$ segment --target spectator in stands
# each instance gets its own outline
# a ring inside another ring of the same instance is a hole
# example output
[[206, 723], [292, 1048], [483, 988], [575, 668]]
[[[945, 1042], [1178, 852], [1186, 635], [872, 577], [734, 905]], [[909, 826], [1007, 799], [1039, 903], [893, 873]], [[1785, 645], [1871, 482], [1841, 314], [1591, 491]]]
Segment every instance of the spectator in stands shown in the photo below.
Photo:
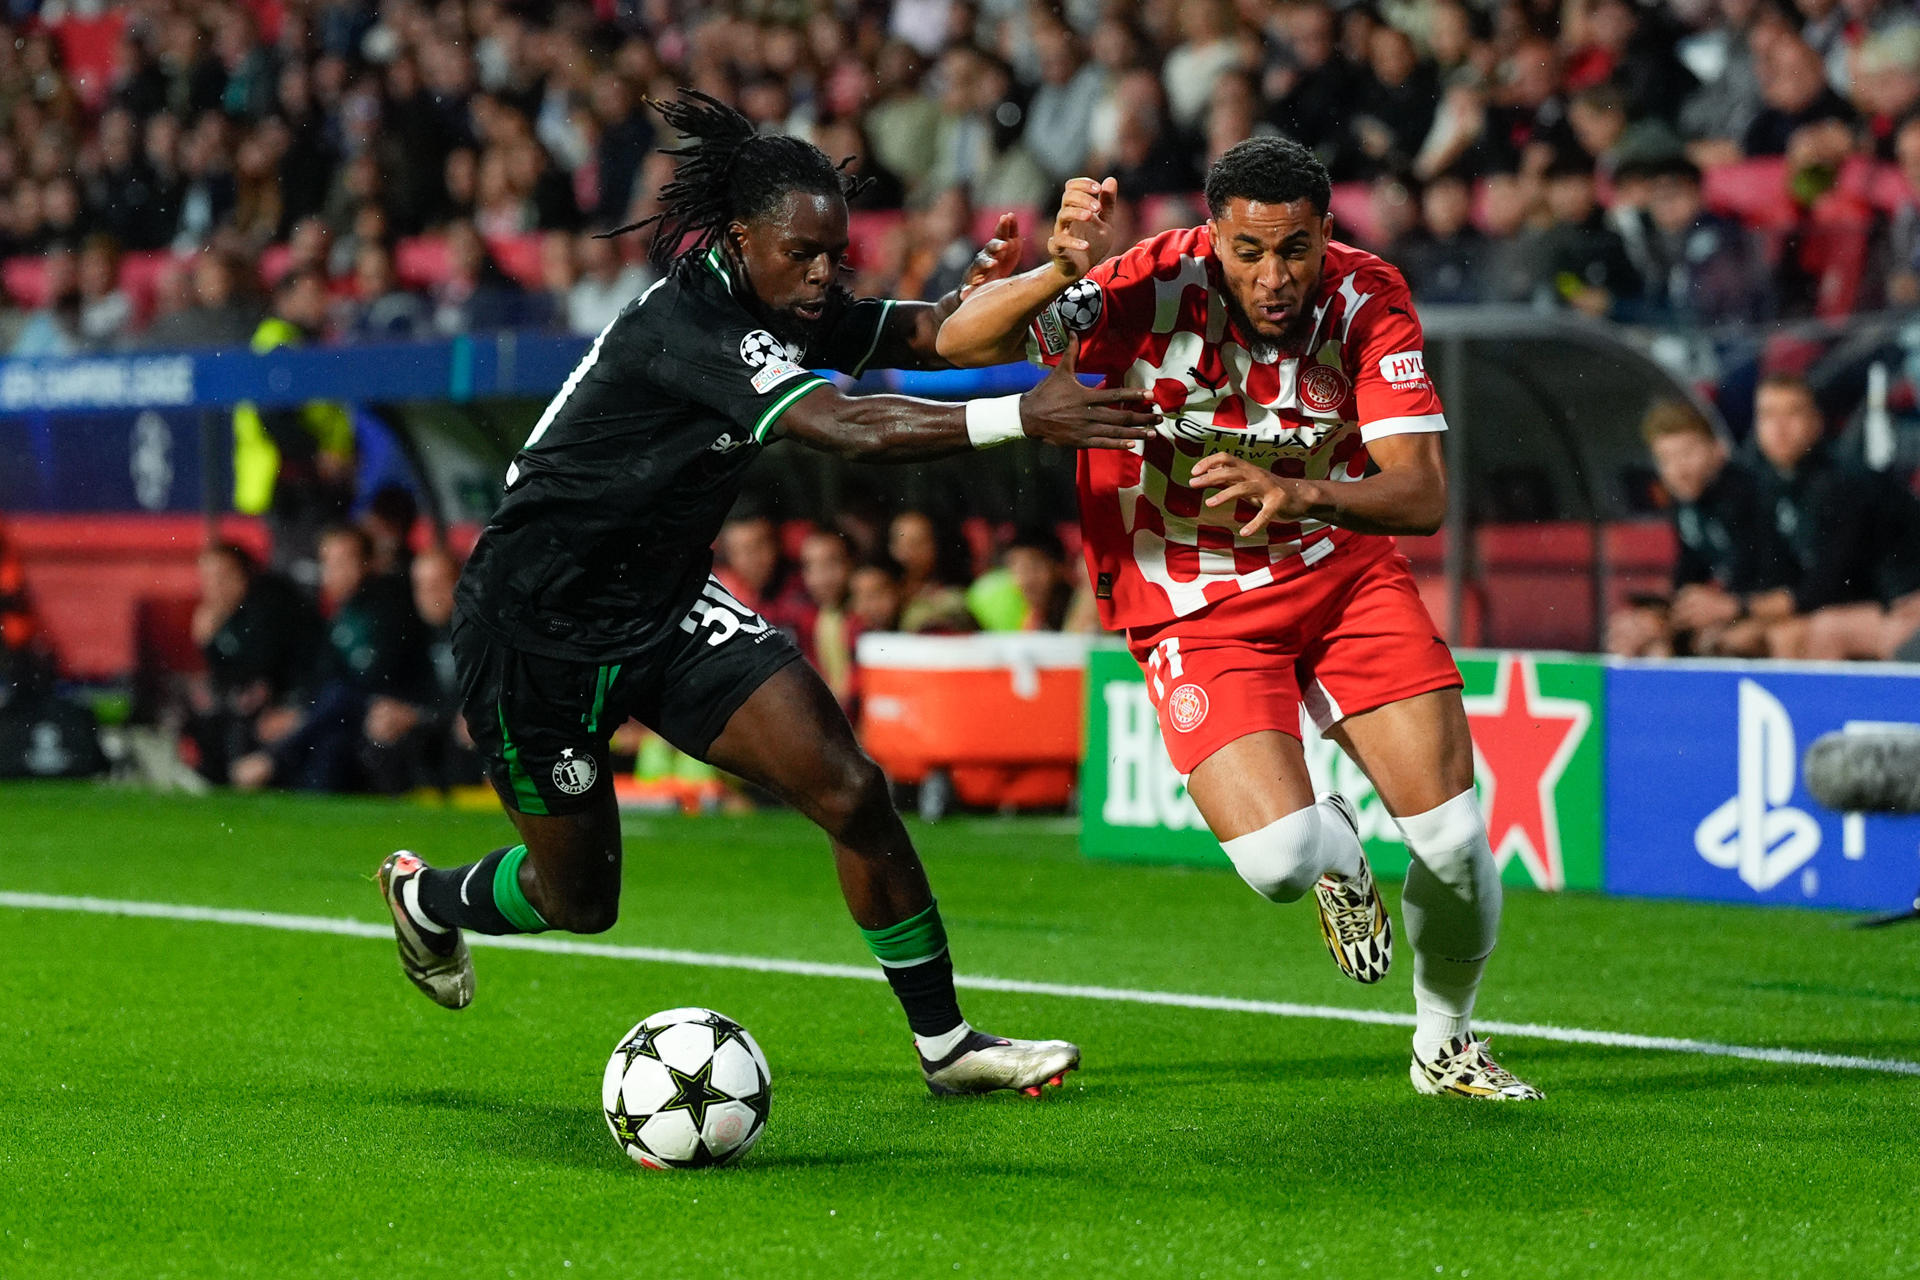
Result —
[[186, 350], [244, 345], [260, 323], [259, 310], [241, 289], [239, 267], [225, 251], [211, 248], [197, 256], [191, 269], [191, 303], [186, 309], [158, 316], [142, 336], [142, 345], [151, 349]]
[[1562, 32], [1562, 42], [1582, 44], [1570, 56], [1569, 87], [1576, 91], [1592, 84], [1612, 84], [1621, 91], [1629, 114], [1636, 119], [1656, 118], [1671, 123], [1676, 119], [1688, 95], [1699, 85], [1697, 80], [1675, 53], [1676, 28], [1663, 10], [1641, 7], [1627, 0], [1592, 0], [1583, 7], [1573, 7], [1574, 30]]
[[566, 323], [573, 333], [595, 335], [615, 318], [628, 302], [642, 294], [651, 282], [650, 274], [638, 263], [622, 260], [624, 240], [600, 238], [591, 233], [581, 233], [573, 240], [580, 275], [566, 298]]
[[471, 221], [455, 221], [445, 229], [449, 273], [432, 290], [434, 330], [445, 335], [510, 328], [521, 323], [531, 310], [523, 288], [502, 270]]
[[813, 131], [816, 145], [836, 160], [852, 159], [852, 168], [866, 184], [852, 199], [850, 207], [860, 211], [900, 209], [906, 200], [906, 188], [900, 177], [882, 165], [872, 151], [872, 146], [853, 117], [822, 122]]
[[403, 694], [376, 692], [367, 700], [360, 754], [361, 769], [372, 790], [394, 794], [425, 789], [443, 790], [484, 781], [484, 769], [468, 735], [461, 711], [462, 697], [452, 653], [451, 624], [459, 565], [445, 548], [436, 546], [413, 558], [409, 574], [414, 611], [421, 625], [426, 658], [417, 685]]
[[369, 498], [358, 527], [366, 534], [369, 546], [369, 569], [371, 573], [405, 579], [409, 577], [413, 559], [412, 536], [419, 519], [419, 504], [411, 488], [391, 481], [378, 487]]
[[[1753, 437], [1753, 466], [1787, 564], [1782, 586], [1749, 599], [1748, 613], [1767, 625], [1767, 651], [1776, 658], [1807, 657], [1813, 617], [1826, 610], [1879, 599], [1880, 565], [1875, 533], [1907, 523], [1896, 512], [1881, 515], [1871, 483], [1838, 467], [1824, 446], [1825, 420], [1809, 385], [1796, 374], [1772, 373], [1761, 379], [1756, 396]], [[1920, 585], [1900, 583], [1899, 596]]]
[[1899, 200], [1876, 227], [1867, 278], [1868, 305], [1913, 307], [1920, 304], [1920, 114], [1903, 121], [1894, 134], [1895, 157], [1901, 182]]
[[1315, 1], [1275, 10], [1277, 26], [1270, 26], [1263, 90], [1268, 103], [1267, 119], [1284, 135], [1311, 146], [1339, 180], [1354, 176], [1349, 124], [1361, 94], [1362, 74], [1340, 53], [1336, 40], [1336, 20], [1331, 6]]
[[302, 595], [287, 579], [264, 570], [247, 550], [234, 543], [216, 543], [201, 554], [198, 565], [202, 593], [191, 618], [190, 635], [206, 661], [206, 675], [190, 687], [183, 733], [194, 744], [199, 772], [213, 783], [227, 783], [232, 763], [257, 751], [263, 732], [284, 736], [300, 718], [296, 707], [303, 702], [314, 675], [322, 624]]
[[69, 356], [82, 349], [83, 339], [80, 329], [81, 297], [76, 259], [70, 251], [58, 250], [45, 257], [44, 301], [31, 312], [13, 344], [10, 354], [19, 357]]
[[[323, 529], [342, 519], [352, 502], [355, 452], [353, 421], [346, 405], [316, 399], [293, 407], [261, 409], [245, 401], [234, 412], [234, 508], [245, 514], [264, 516], [272, 537], [273, 566], [307, 588], [318, 584], [318, 541]], [[273, 310], [254, 333], [249, 345], [257, 355], [285, 346], [307, 345], [323, 335], [329, 318], [329, 300], [323, 275], [311, 268], [287, 273], [275, 289]]]
[[981, 629], [991, 631], [1040, 630], [1058, 631], [1065, 626], [1074, 594], [1065, 563], [1064, 552], [1056, 532], [1042, 525], [1027, 525], [1017, 530], [1002, 552], [1002, 565], [976, 579], [966, 592], [969, 609]]
[[1111, 150], [1096, 149], [1090, 164], [1092, 170], [1115, 177], [1122, 191], [1133, 197], [1190, 192], [1196, 181], [1190, 150], [1172, 129], [1165, 115], [1158, 79], [1148, 70], [1126, 72], [1117, 82], [1114, 92], [1117, 112]]
[[1255, 76], [1250, 72], [1231, 68], [1219, 76], [1204, 122], [1205, 149], [1203, 167], [1209, 167], [1230, 147], [1250, 137], [1278, 135], [1273, 126], [1259, 117], [1261, 106]]
[[1607, 649], [1619, 656], [1662, 657], [1689, 654], [1765, 654], [1766, 624], [1747, 617], [1752, 596], [1779, 585], [1784, 563], [1756, 476], [1745, 464], [1731, 459], [1725, 444], [1698, 410], [1683, 402], [1669, 401], [1654, 405], [1640, 428], [1668, 497], [1678, 547], [1671, 600], [1643, 598], [1616, 612], [1609, 621]]
[[1909, 23], [1869, 38], [1858, 48], [1851, 98], [1861, 117], [1863, 141], [1876, 159], [1883, 161], [1896, 161], [1896, 133], [1901, 122], [1913, 116], [1920, 103], [1920, 24]]
[[1542, 235], [1540, 248], [1546, 273], [1540, 284], [1541, 296], [1594, 317], [1630, 315], [1642, 286], [1618, 233], [1609, 225], [1597, 201], [1594, 173], [1585, 154], [1571, 151], [1554, 160], [1546, 174], [1545, 196], [1552, 222]]
[[51, 248], [78, 251], [90, 230], [86, 211], [76, 181], [61, 173], [49, 179], [42, 186], [40, 239], [44, 245]]
[[1093, 112], [1105, 89], [1107, 72], [1096, 62], [1083, 63], [1073, 30], [1061, 24], [1043, 24], [1035, 35], [1041, 82], [1028, 106], [1022, 143], [1052, 183], [1060, 184], [1084, 171]]
[[431, 317], [424, 298], [399, 284], [390, 252], [382, 243], [365, 243], [358, 249], [352, 277], [353, 293], [345, 307], [345, 316], [339, 330], [354, 341], [394, 341], [426, 336], [431, 332]]
[[961, 186], [975, 203], [990, 206], [1036, 206], [1058, 192], [1017, 140], [1024, 113], [1016, 101], [1010, 72], [1002, 61], [963, 44], [947, 51], [939, 66], [941, 118], [932, 139], [936, 159], [926, 181], [934, 193]]
[[1828, 84], [1821, 55], [1799, 37], [1787, 36], [1771, 41], [1759, 63], [1763, 107], [1750, 123], [1742, 137], [1742, 149], [1747, 156], [1778, 156], [1786, 154], [1794, 134], [1813, 126], [1825, 126], [1847, 134], [1856, 118], [1853, 108]]
[[1685, 326], [1764, 320], [1769, 306], [1767, 279], [1751, 233], [1739, 223], [1706, 210], [1702, 200], [1700, 170], [1681, 154], [1642, 166], [1649, 183], [1647, 210], [1647, 318]]
[[1168, 53], [1161, 73], [1169, 118], [1177, 130], [1190, 133], [1198, 130], [1218, 79], [1227, 70], [1251, 61], [1251, 50], [1237, 31], [1233, 5], [1227, 0], [1188, 0], [1177, 9], [1184, 41]]
[[132, 301], [119, 285], [121, 259], [118, 246], [110, 235], [96, 234], [87, 241], [77, 260], [77, 274], [81, 300], [78, 318], [78, 338], [83, 349], [98, 351], [117, 349], [131, 337], [135, 319]]
[[131, 113], [117, 108], [104, 112], [98, 124], [98, 168], [88, 196], [92, 224], [132, 250], [158, 249], [170, 239], [165, 196], [139, 145], [139, 125]]
[[597, 156], [597, 221], [607, 226], [621, 221], [630, 202], [645, 159], [654, 147], [655, 130], [621, 76], [608, 72], [595, 79], [592, 94], [592, 107], [599, 129]]
[[847, 611], [861, 632], [891, 632], [899, 630], [904, 590], [904, 569], [883, 551], [856, 565], [850, 576]]
[[800, 548], [800, 579], [813, 613], [802, 646], [836, 698], [846, 707], [854, 700], [855, 652], [861, 624], [850, 608], [854, 559], [847, 536], [833, 529], [816, 529], [808, 533]]
[[197, 119], [181, 146], [182, 184], [172, 248], [177, 252], [192, 252], [209, 246], [217, 229], [229, 222], [238, 203], [238, 181], [233, 170], [228, 124], [221, 113], [210, 111]]
[[875, 61], [875, 99], [863, 118], [864, 133], [873, 141], [874, 154], [882, 166], [899, 175], [911, 192], [926, 178], [935, 158], [927, 143], [939, 126], [940, 106], [920, 91], [925, 69], [919, 53], [908, 43], [892, 40], [881, 48]]
[[1470, 222], [1472, 191], [1464, 175], [1451, 169], [1436, 176], [1424, 185], [1420, 198], [1421, 226], [1392, 250], [1391, 260], [1401, 268], [1415, 297], [1423, 304], [1468, 304], [1484, 300], [1482, 277], [1487, 240]]
[[1439, 100], [1439, 85], [1431, 66], [1420, 60], [1411, 36], [1396, 27], [1382, 25], [1370, 35], [1359, 108], [1351, 123], [1356, 148], [1372, 172], [1405, 172], [1421, 148], [1433, 122]]
[[734, 514], [723, 525], [716, 543], [719, 564], [715, 571], [722, 584], [735, 598], [798, 641], [804, 638], [810, 623], [811, 606], [799, 574], [783, 552], [778, 528], [770, 517], [752, 510]]
[[418, 695], [427, 678], [425, 640], [405, 581], [372, 573], [370, 540], [359, 527], [337, 524], [319, 538], [320, 595], [329, 623], [314, 697], [295, 722], [261, 726], [262, 749], [234, 761], [230, 773], [234, 786], [251, 790], [271, 785], [310, 790], [360, 790], [359, 739], [371, 699], [381, 696], [403, 699]]
[[1768, 42], [1792, 29], [1780, 7], [1766, 0], [1717, 0], [1715, 19], [1708, 29], [1687, 38], [1676, 49], [1695, 71], [1702, 83], [1683, 103], [1677, 124], [1685, 138], [1707, 150], [1733, 151], [1734, 143], [1763, 108], [1758, 69], [1758, 57]]
[[901, 630], [912, 632], [963, 632], [975, 629], [966, 603], [965, 587], [971, 580], [969, 549], [957, 530], [942, 527], [925, 511], [907, 510], [895, 516], [889, 526], [887, 551], [902, 570], [898, 624]]

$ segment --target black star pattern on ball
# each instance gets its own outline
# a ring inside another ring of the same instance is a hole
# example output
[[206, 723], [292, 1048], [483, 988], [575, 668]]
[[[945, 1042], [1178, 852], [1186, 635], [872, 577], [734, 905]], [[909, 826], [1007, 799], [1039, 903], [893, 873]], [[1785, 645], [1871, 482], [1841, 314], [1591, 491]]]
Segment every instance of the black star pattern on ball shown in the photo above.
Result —
[[739, 1044], [751, 1054], [752, 1050], [745, 1039], [744, 1028], [734, 1021], [716, 1013], [709, 1011], [705, 1017], [697, 1020], [692, 1024], [708, 1027], [714, 1032], [715, 1053], [730, 1040]]
[[624, 1143], [642, 1145], [639, 1136], [639, 1130], [643, 1121], [638, 1121], [622, 1112], [607, 1111], [607, 1118], [617, 1137]]
[[660, 1029], [641, 1026], [619, 1048], [625, 1059], [623, 1069], [630, 1068], [635, 1060], [641, 1057], [648, 1057], [658, 1060], [658, 1054], [654, 1046], [655, 1039], [660, 1033]]
[[676, 1092], [658, 1111], [663, 1112], [679, 1109], [689, 1113], [696, 1130], [703, 1130], [708, 1108], [715, 1103], [732, 1100], [727, 1095], [711, 1087], [712, 1060], [708, 1058], [697, 1072], [690, 1074], [684, 1073], [667, 1064]]
[[770, 1112], [771, 1098], [771, 1085], [763, 1077], [760, 1086], [756, 1092], [738, 1100], [751, 1110], [755, 1118], [754, 1130], [766, 1125]]

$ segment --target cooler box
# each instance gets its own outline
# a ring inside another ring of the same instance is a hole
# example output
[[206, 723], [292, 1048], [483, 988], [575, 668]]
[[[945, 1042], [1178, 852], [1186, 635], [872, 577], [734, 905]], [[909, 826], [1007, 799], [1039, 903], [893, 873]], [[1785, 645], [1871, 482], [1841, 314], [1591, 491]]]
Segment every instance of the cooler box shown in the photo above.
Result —
[[1048, 632], [1011, 632], [958, 636], [929, 636], [883, 633], [861, 636], [857, 650], [862, 698], [859, 731], [864, 747], [896, 781], [919, 784], [938, 771], [950, 776], [956, 797], [966, 804], [1002, 808], [1063, 807], [1070, 798], [1083, 751], [1084, 674], [1091, 637]]

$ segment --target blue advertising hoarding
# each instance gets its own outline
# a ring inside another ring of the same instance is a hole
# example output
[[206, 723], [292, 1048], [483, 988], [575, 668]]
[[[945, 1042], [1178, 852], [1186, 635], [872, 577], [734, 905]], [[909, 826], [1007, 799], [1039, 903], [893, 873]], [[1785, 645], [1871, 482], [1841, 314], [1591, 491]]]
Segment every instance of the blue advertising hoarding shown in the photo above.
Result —
[[1802, 775], [1803, 754], [1817, 736], [1852, 726], [1920, 722], [1920, 670], [1890, 666], [1692, 662], [1683, 664], [1616, 664], [1607, 673], [1605, 888], [1609, 893], [1858, 909], [1894, 909], [1910, 905], [1920, 884], [1920, 816], [1844, 815], [1825, 809], [1807, 792]]

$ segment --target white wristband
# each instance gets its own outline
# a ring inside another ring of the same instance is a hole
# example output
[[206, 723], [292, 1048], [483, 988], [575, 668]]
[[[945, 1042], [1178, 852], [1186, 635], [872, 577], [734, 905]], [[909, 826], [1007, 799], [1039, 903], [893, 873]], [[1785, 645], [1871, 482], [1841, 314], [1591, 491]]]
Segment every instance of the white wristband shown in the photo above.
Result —
[[1021, 395], [971, 400], [966, 404], [965, 417], [969, 440], [975, 449], [985, 449], [1025, 436], [1020, 411]]

